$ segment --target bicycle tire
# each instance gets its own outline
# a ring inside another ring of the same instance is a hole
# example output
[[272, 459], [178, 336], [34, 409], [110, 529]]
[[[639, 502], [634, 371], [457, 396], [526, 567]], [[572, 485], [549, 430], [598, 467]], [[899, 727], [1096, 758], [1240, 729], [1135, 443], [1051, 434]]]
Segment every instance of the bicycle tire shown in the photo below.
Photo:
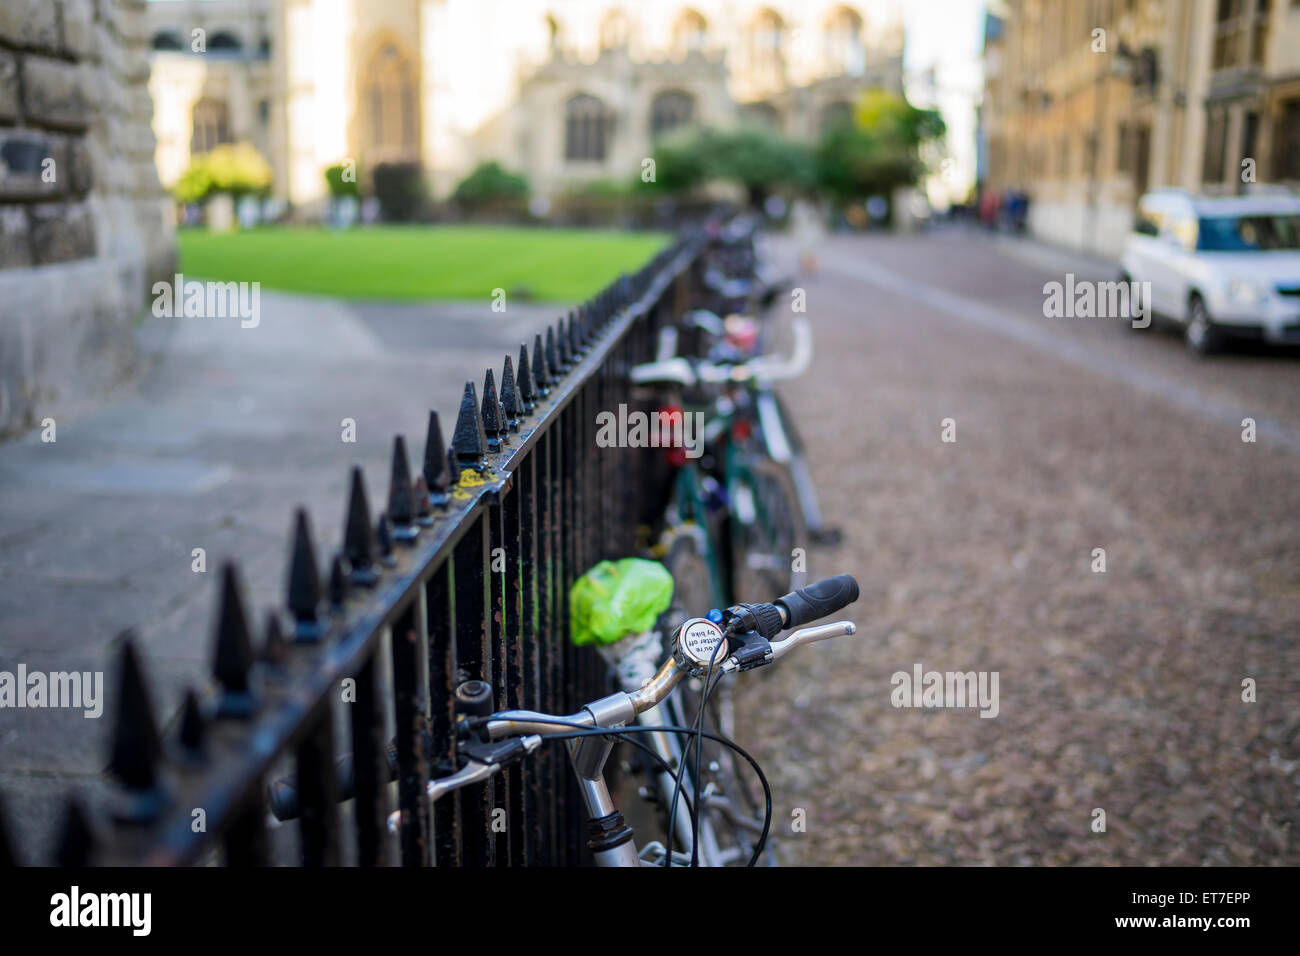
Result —
[[[707, 563], [699, 552], [700, 536], [696, 531], [684, 529], [681, 533], [670, 532], [666, 541], [664, 563], [674, 580], [674, 597], [664, 629], [665, 642], [674, 628], [689, 617], [702, 615], [707, 608], [723, 606], [726, 602], [714, 594], [707, 605], [691, 603], [700, 600], [699, 593], [712, 591], [702, 573], [707, 570]], [[701, 790], [707, 790], [711, 782], [720, 797], [735, 801], [737, 815], [743, 819], [762, 821], [758, 803], [743, 774], [748, 768], [740, 767], [734, 752], [707, 739], [701, 747], [701, 763], [707, 769], [701, 778]], [[739, 864], [749, 860], [756, 836], [720, 810], [708, 810], [707, 816], [720, 852], [734, 854]], [[665, 704], [672, 719], [691, 727], [698, 712], [701, 689], [699, 680], [684, 680]], [[709, 703], [717, 732], [731, 738], [735, 731], [732, 677], [727, 677], [714, 691]], [[694, 747], [688, 747], [683, 762], [683, 789], [693, 787], [697, 769], [694, 762]], [[775, 854], [770, 843], [761, 858], [764, 865], [775, 865]], [[669, 793], [659, 795], [665, 811], [672, 798]]]
[[[808, 534], [792, 476], [787, 467], [765, 458], [748, 455], [743, 464], [743, 480], [738, 488], [728, 488], [733, 509], [728, 519], [730, 542], [732, 597], [739, 602], [768, 601], [803, 586], [807, 581]], [[741, 498], [747, 492], [754, 499], [747, 505]], [[752, 514], [744, 513], [751, 507]]]

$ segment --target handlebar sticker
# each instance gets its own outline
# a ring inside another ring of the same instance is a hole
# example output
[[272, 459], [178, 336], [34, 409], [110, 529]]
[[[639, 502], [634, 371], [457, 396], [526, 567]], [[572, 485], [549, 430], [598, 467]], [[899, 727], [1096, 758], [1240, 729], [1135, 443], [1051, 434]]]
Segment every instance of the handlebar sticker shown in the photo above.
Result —
[[714, 658], [715, 649], [725, 638], [722, 629], [707, 619], [699, 618], [686, 622], [682, 627], [679, 642], [683, 652], [693, 663], [706, 667], [712, 659], [716, 665], [721, 663], [723, 654], [719, 651], [719, 656]]

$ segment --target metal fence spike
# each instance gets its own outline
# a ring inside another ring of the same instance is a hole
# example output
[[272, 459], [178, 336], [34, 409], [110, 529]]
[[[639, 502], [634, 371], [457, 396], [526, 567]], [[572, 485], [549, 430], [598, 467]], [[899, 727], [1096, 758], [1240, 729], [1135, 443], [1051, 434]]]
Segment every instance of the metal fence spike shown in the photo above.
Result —
[[412, 489], [416, 514], [415, 519], [416, 523], [423, 527], [431, 527], [433, 523], [429, 488], [422, 472], [415, 478]]
[[506, 430], [504, 417], [500, 415], [500, 402], [498, 398], [492, 369], [488, 369], [485, 376], [481, 415], [489, 452], [498, 452], [503, 442], [503, 435]]
[[569, 336], [566, 330], [565, 320], [563, 316], [556, 322], [556, 353], [561, 370], [567, 373], [574, 363], [574, 357], [570, 354], [569, 343]]
[[461, 474], [461, 466], [458, 458], [454, 450], [449, 448], [447, 452], [447, 457], [449, 480], [452, 487], [459, 483]]
[[538, 333], [535, 338], [532, 360], [532, 374], [533, 382], [539, 396], [543, 397], [548, 396], [553, 379], [551, 377], [541, 334]]
[[449, 481], [446, 465], [446, 448], [441, 429], [439, 416], [436, 410], [430, 410], [426, 434], [422, 473], [435, 505], [446, 503], [438, 501], [438, 497], [445, 494]]
[[521, 343], [519, 355], [517, 381], [520, 396], [525, 414], [530, 414], [535, 410], [537, 397], [530, 364], [525, 343]]
[[374, 534], [370, 518], [370, 507], [365, 487], [363, 471], [359, 466], [353, 466], [351, 473], [349, 500], [343, 539], [343, 553], [349, 564], [351, 584], [370, 588], [379, 580], [379, 572], [375, 564], [374, 547]]
[[127, 791], [114, 811], [118, 819], [127, 822], [145, 822], [154, 818], [166, 803], [158, 768], [162, 758], [162, 746], [147, 685], [136, 648], [134, 636], [128, 632], [123, 635], [118, 687], [118, 708], [108, 770]]
[[319, 611], [322, 595], [322, 589], [314, 543], [306, 510], [299, 507], [295, 516], [292, 552], [288, 583], [288, 596], [287, 605], [294, 618], [294, 639], [298, 642], [313, 642], [319, 640], [323, 633], [324, 627]]
[[59, 829], [54, 858], [57, 865], [63, 867], [84, 867], [90, 864], [95, 850], [96, 840], [86, 812], [80, 798], [70, 795], [65, 802], [63, 817]]
[[283, 669], [288, 663], [289, 643], [284, 634], [279, 613], [274, 610], [267, 611], [265, 635], [260, 655], [261, 661], [273, 669], [278, 671]]
[[216, 711], [217, 717], [231, 717], [246, 718], [256, 710], [256, 702], [250, 681], [250, 673], [254, 659], [249, 628], [236, 567], [228, 562], [223, 566], [213, 664], [213, 673], [220, 687]]
[[549, 381], [553, 384], [563, 371], [558, 358], [554, 326], [547, 328], [545, 343], [545, 364], [547, 369]]
[[482, 471], [486, 466], [484, 459], [487, 449], [487, 441], [480, 415], [477, 393], [473, 382], [467, 382], [465, 388], [452, 440], [452, 447], [460, 464]]
[[568, 329], [569, 337], [570, 352], [576, 357], [585, 351], [586, 346], [581, 327], [582, 307], [570, 313]]
[[202, 713], [197, 695], [190, 687], [185, 694], [178, 737], [183, 758], [197, 762], [204, 758], [206, 751], [206, 722]]
[[336, 553], [332, 558], [327, 588], [328, 596], [331, 607], [337, 613], [342, 613], [349, 591], [349, 570], [346, 560], [342, 554]]
[[385, 565], [391, 567], [396, 565], [396, 558], [394, 552], [391, 523], [386, 513], [380, 512], [376, 522], [376, 535], [381, 563]]
[[392, 532], [394, 540], [398, 542], [411, 542], [418, 536], [418, 528], [415, 523], [416, 513], [414, 490], [404, 435], [398, 435], [394, 437], [388, 504], [386, 511], [393, 525]]
[[511, 432], [518, 432], [521, 419], [525, 413], [515, 378], [511, 355], [505, 354], [502, 375], [501, 400], [506, 418], [506, 425]]

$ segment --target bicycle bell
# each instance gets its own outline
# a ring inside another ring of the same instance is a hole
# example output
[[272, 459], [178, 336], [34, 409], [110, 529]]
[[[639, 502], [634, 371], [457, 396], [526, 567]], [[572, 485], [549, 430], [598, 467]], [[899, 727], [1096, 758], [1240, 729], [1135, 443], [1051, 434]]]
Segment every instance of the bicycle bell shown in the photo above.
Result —
[[673, 653], [678, 662], [693, 675], [698, 676], [707, 672], [711, 659], [714, 669], [718, 670], [727, 656], [727, 647], [718, 649], [718, 645], [726, 640], [722, 628], [706, 618], [694, 618], [683, 623], [677, 632]]

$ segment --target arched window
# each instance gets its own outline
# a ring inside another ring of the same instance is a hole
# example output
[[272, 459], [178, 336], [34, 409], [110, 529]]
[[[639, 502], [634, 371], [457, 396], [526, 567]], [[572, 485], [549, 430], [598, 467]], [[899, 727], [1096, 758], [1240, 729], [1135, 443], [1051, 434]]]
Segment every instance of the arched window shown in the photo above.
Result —
[[169, 30], [162, 30], [155, 34], [152, 40], [152, 49], [156, 51], [181, 51], [185, 49], [184, 43], [179, 33]]
[[372, 57], [364, 73], [362, 108], [366, 114], [368, 138], [367, 156], [372, 161], [412, 160], [418, 153], [419, 134], [415, 69], [394, 43], [385, 43]]
[[663, 91], [653, 98], [651, 106], [651, 138], [656, 138], [679, 126], [689, 123], [693, 119], [694, 109], [694, 98], [684, 91]]
[[217, 146], [231, 141], [228, 104], [223, 100], [206, 97], [195, 102], [192, 113], [192, 136], [190, 150], [191, 154], [206, 153]]
[[625, 16], [621, 11], [615, 10], [607, 13], [601, 22], [599, 32], [600, 46], [601, 50], [612, 50], [625, 46], [628, 39], [628, 24]]
[[209, 37], [206, 46], [207, 51], [211, 53], [217, 53], [236, 54], [242, 51], [243, 46], [238, 36], [230, 31], [218, 31]]
[[761, 83], [779, 83], [784, 77], [784, 36], [785, 26], [781, 16], [771, 9], [764, 9], [758, 14], [753, 23], [750, 34], [750, 57], [755, 79]]
[[681, 12], [674, 23], [672, 31], [672, 41], [674, 49], [680, 54], [686, 54], [700, 51], [705, 47], [707, 36], [707, 23], [704, 17], [696, 11], [688, 9]]
[[837, 101], [826, 105], [822, 108], [819, 119], [821, 132], [825, 132], [836, 127], [849, 124], [853, 117], [853, 109], [850, 103], [842, 101]]
[[577, 94], [566, 102], [565, 159], [571, 161], [604, 161], [607, 154], [609, 138], [613, 130], [614, 120], [613, 114], [600, 99], [588, 94]]
[[862, 17], [855, 11], [847, 7], [841, 7], [833, 13], [827, 22], [824, 35], [825, 60], [831, 71], [859, 77], [864, 72], [866, 64]]

